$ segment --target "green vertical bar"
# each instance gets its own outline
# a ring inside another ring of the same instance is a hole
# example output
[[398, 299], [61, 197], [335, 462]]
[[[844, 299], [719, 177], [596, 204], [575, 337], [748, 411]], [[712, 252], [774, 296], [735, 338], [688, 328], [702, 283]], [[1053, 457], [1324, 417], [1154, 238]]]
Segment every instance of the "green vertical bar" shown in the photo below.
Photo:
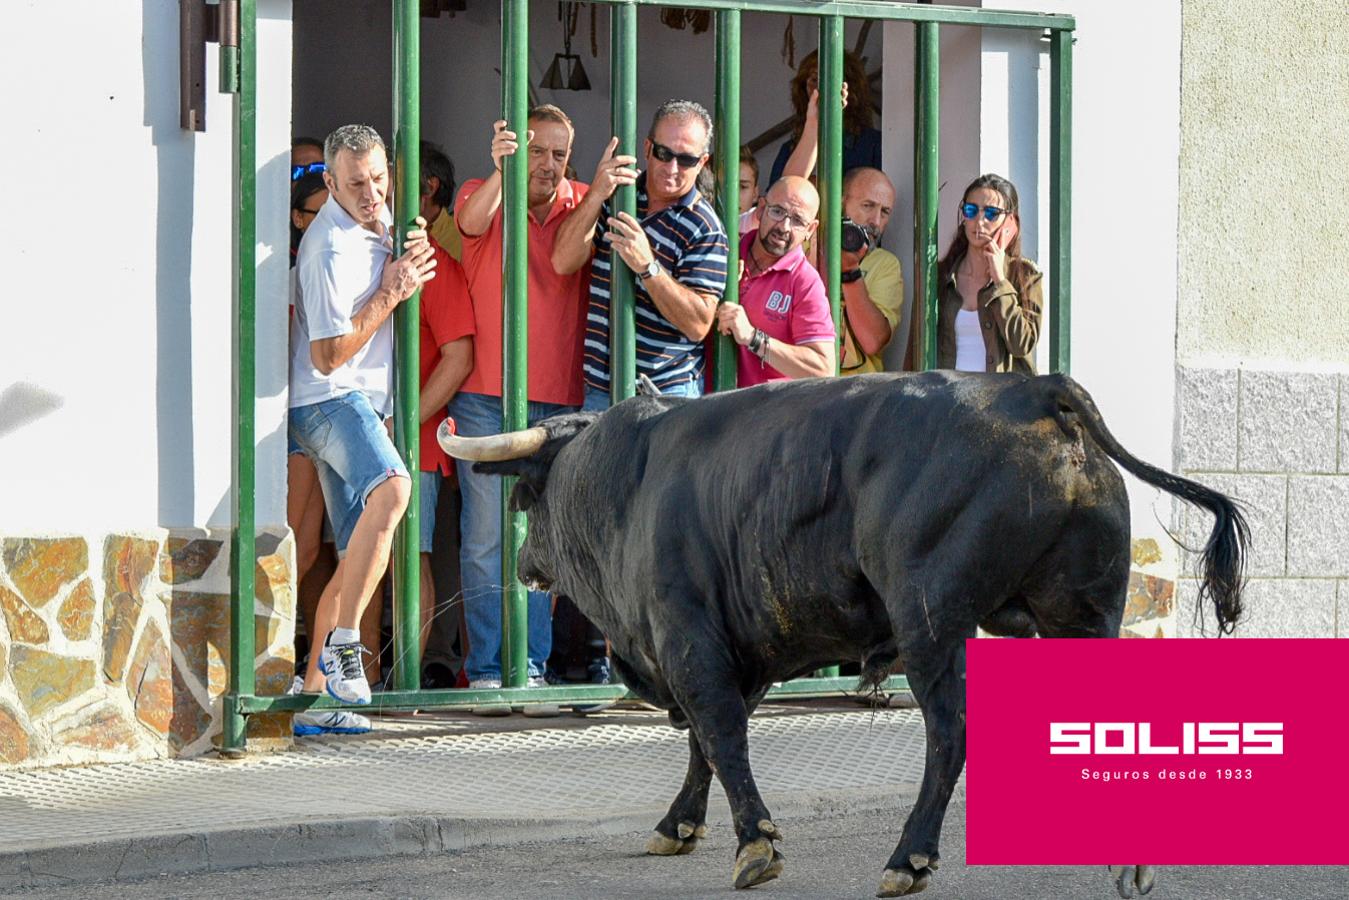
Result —
[[[517, 431], [527, 427], [527, 405], [528, 299], [527, 295], [528, 237], [527, 206], [528, 153], [522, 151], [505, 158], [503, 177], [504, 254], [503, 266], [503, 430]], [[503, 596], [502, 675], [503, 687], [523, 687], [527, 681], [528, 594], [517, 578], [517, 556], [526, 534], [525, 514], [510, 512], [507, 501], [516, 479], [503, 479], [503, 521], [502, 558]], [[523, 142], [528, 130], [528, 0], [503, 0], [502, 117]]]
[[233, 203], [235, 270], [232, 340], [235, 359], [232, 402], [235, 428], [232, 451], [233, 485], [233, 526], [230, 544], [231, 581], [229, 695], [225, 702], [221, 752], [227, 755], [243, 754], [246, 737], [246, 718], [238, 713], [238, 698], [256, 693], [254, 632], [256, 535], [255, 530], [256, 475], [255, 454], [256, 345], [256, 11], [255, 0], [240, 0], [239, 90], [235, 98], [233, 122], [235, 138], [234, 169], [235, 194]]
[[[843, 217], [842, 203], [843, 149], [843, 110], [841, 96], [844, 67], [844, 19], [840, 16], [827, 16], [820, 19], [818, 63], [819, 117], [819, 175], [822, 276], [830, 302], [831, 312], [836, 329], [841, 328], [842, 315], [841, 256], [839, 225]], [[820, 669], [815, 673], [817, 677], [838, 677], [838, 665]]]
[[1071, 182], [1072, 160], [1072, 31], [1056, 30], [1051, 33], [1050, 52], [1051, 69], [1050, 178], [1050, 284], [1050, 370], [1067, 374], [1070, 370], [1071, 342]]
[[[394, 653], [393, 684], [396, 690], [416, 690], [420, 685], [420, 625], [419, 496], [420, 290], [400, 305], [395, 314], [396, 344], [395, 439], [411, 478], [408, 507], [396, 536], [394, 560]], [[396, 179], [394, 204], [396, 249], [400, 250], [419, 210], [420, 186], [419, 163], [419, 36], [420, 20], [418, 0], [396, 0], [393, 6], [393, 68], [394, 150]]]
[[[716, 175], [718, 187], [718, 209], [728, 237], [727, 269], [728, 277], [723, 298], [725, 302], [738, 303], [739, 239], [738, 223], [739, 215], [740, 77], [741, 14], [739, 10], [723, 10], [716, 13]], [[715, 347], [715, 391], [735, 389], [737, 381], [737, 350], [733, 338], [719, 334]]]
[[821, 200], [820, 218], [823, 237], [821, 248], [822, 275], [829, 299], [836, 329], [841, 327], [841, 258], [839, 224], [843, 218], [842, 195], [843, 111], [841, 97], [844, 66], [844, 19], [840, 16], [826, 16], [820, 20], [819, 54], [819, 181]]
[[[615, 155], [626, 154], [641, 157], [637, 147], [637, 8], [632, 2], [613, 5], [611, 12], [611, 115], [614, 134], [620, 140]], [[635, 320], [632, 277], [621, 258], [615, 252], [611, 257], [610, 302], [610, 355], [611, 401], [616, 403], [633, 395], [636, 379]], [[637, 213], [635, 186], [622, 186], [611, 200], [614, 212], [626, 211], [635, 217]]]
[[940, 36], [938, 23], [923, 22], [916, 24], [915, 68], [914, 213], [914, 309], [921, 312], [921, 365], [926, 371], [935, 368], [937, 355], [937, 247], [939, 143], [938, 119], [939, 99]]

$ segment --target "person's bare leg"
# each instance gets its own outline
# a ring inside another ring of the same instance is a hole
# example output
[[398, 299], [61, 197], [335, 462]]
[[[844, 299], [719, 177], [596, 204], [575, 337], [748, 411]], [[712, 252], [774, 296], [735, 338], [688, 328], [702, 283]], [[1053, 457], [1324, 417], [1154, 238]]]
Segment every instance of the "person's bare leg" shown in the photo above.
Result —
[[323, 495], [315, 466], [309, 458], [302, 454], [290, 454], [287, 459], [288, 490], [287, 495], [287, 523], [295, 536], [296, 548], [296, 581], [300, 583], [316, 560], [319, 549], [324, 511]]
[[395, 528], [406, 509], [410, 492], [410, 483], [407, 478], [394, 476], [386, 480], [370, 492], [348, 543], [346, 556], [343, 561], [343, 573], [336, 626], [354, 630], [359, 629], [361, 616], [387, 565]]
[[384, 604], [383, 599], [385, 580], [381, 579], [376, 582], [374, 590], [366, 603], [360, 619], [361, 642], [371, 652], [363, 658], [363, 666], [368, 683], [376, 684], [382, 676], [382, 631]]
[[420, 582], [419, 586], [420, 606], [420, 645], [421, 655], [424, 659], [434, 616], [436, 599], [435, 586], [430, 563], [431, 553], [420, 553]]
[[320, 542], [316, 560], [302, 579], [298, 581], [298, 604], [305, 631], [306, 639], [309, 643], [313, 653], [318, 653], [324, 635], [317, 634], [317, 608], [322, 594], [336, 570], [338, 563], [334, 545], [330, 542]]
[[346, 559], [339, 561], [336, 569], [322, 592], [315, 612], [309, 657], [306, 669], [304, 691], [309, 692], [323, 692], [326, 679], [319, 669], [319, 659], [326, 637], [337, 624], [339, 601], [339, 588], [345, 575]]

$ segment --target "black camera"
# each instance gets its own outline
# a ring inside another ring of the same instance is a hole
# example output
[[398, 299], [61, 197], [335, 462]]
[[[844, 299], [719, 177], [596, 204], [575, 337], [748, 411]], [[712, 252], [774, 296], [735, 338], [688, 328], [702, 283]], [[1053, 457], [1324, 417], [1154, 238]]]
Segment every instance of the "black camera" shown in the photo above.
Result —
[[876, 247], [876, 237], [870, 228], [854, 222], [849, 218], [845, 217], [841, 222], [840, 231], [840, 245], [843, 252], [858, 253], [866, 246], [868, 253]]

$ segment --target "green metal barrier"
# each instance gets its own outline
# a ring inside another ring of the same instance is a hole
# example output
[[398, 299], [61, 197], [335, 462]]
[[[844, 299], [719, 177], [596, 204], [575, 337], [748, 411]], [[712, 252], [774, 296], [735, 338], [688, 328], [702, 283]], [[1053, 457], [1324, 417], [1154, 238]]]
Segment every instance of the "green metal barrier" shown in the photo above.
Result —
[[[726, 300], [736, 302], [741, 10], [818, 17], [820, 24], [820, 177], [823, 274], [837, 324], [840, 314], [840, 253], [836, 223], [841, 219], [843, 42], [845, 17], [911, 22], [915, 24], [914, 247], [914, 307], [924, 368], [935, 365], [940, 25], [966, 25], [1048, 31], [1051, 63], [1050, 230], [1050, 349], [1053, 371], [1068, 371], [1069, 355], [1072, 16], [863, 0], [597, 0], [611, 7], [611, 116], [619, 153], [637, 155], [637, 8], [644, 5], [716, 10], [716, 147], [719, 207], [732, 243]], [[328, 696], [256, 696], [253, 619], [255, 536], [255, 238], [257, 49], [256, 0], [238, 0], [240, 47], [222, 58], [222, 90], [234, 92], [236, 235], [234, 416], [237, 430], [233, 457], [235, 525], [231, 543], [231, 633], [222, 753], [236, 755], [244, 752], [246, 716], [257, 713], [341, 707]], [[418, 690], [420, 614], [417, 480], [413, 478], [413, 495], [399, 534], [396, 558], [395, 690], [374, 694], [371, 709], [454, 708], [485, 704], [588, 703], [633, 697], [622, 685], [576, 685], [526, 690], [527, 597], [515, 576], [516, 557], [527, 528], [523, 514], [503, 515], [503, 688], [496, 690]], [[508, 158], [504, 170], [503, 425], [507, 431], [524, 427], [527, 416], [527, 154]], [[419, 2], [395, 0], [393, 11], [397, 238], [401, 244], [419, 203]], [[529, 0], [502, 0], [502, 115], [521, 138], [527, 132]], [[403, 305], [398, 322], [397, 442], [411, 471], [418, 470], [418, 300], [416, 296]], [[636, 375], [632, 288], [628, 279], [613, 277], [611, 287], [611, 391], [614, 402], [631, 395]], [[772, 688], [770, 698], [822, 696], [851, 692], [857, 683], [831, 669]], [[719, 391], [735, 385], [735, 357], [730, 339], [720, 338], [714, 380]], [[614, 209], [636, 213], [635, 187], [623, 187], [614, 198]], [[907, 679], [899, 675], [886, 681], [885, 691], [907, 690]]]

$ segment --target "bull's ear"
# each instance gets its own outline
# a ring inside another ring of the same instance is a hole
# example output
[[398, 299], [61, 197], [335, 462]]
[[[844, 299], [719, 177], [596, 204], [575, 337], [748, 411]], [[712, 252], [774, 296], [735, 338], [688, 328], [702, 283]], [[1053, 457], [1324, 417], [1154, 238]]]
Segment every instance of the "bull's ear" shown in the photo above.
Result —
[[483, 462], [474, 463], [473, 470], [478, 473], [508, 476], [515, 476], [519, 478], [510, 496], [511, 508], [521, 511], [527, 511], [537, 503], [545, 486], [550, 463], [539, 460], [535, 457], [526, 457], [521, 459]]

